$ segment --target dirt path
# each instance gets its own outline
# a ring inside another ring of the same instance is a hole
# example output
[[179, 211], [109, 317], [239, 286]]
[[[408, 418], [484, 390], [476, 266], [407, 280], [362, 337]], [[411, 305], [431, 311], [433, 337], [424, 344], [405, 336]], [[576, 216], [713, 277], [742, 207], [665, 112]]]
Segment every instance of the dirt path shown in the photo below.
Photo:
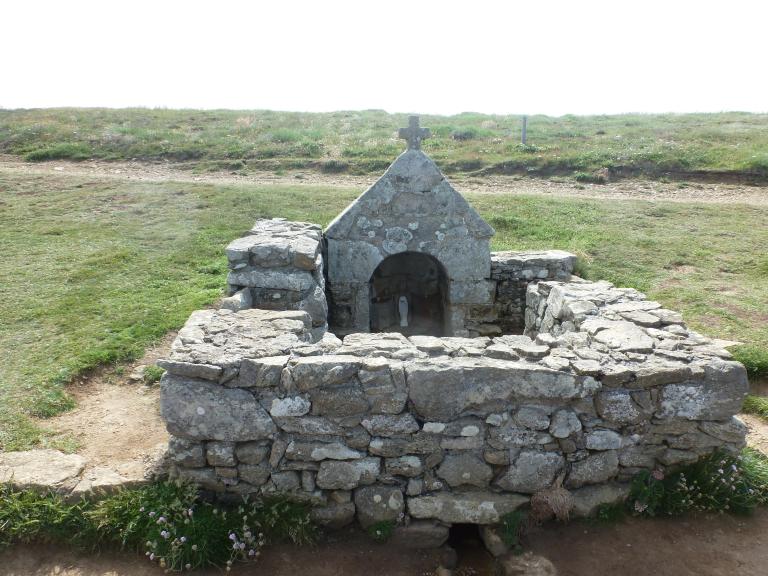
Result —
[[150, 365], [168, 353], [175, 334], [171, 332], [156, 346], [148, 350], [140, 360], [128, 366], [119, 374], [111, 370], [99, 371], [69, 385], [67, 390], [75, 397], [76, 407], [72, 410], [51, 418], [38, 421], [40, 425], [52, 431], [57, 435], [75, 440], [79, 446], [76, 452], [88, 459], [88, 467], [107, 467], [129, 479], [142, 479], [146, 471], [167, 446], [168, 434], [159, 414], [159, 388], [157, 384], [146, 386], [130, 377], [138, 367]]
[[[631, 200], [659, 200], [679, 202], [737, 203], [768, 207], [768, 188], [727, 184], [687, 184], [640, 180], [625, 180], [604, 185], [578, 184], [571, 181], [563, 181], [495, 175], [480, 177], [455, 175], [450, 178], [463, 193], [489, 194], [534, 195]], [[325, 174], [308, 170], [287, 172], [279, 174], [264, 171], [245, 174], [225, 172], [210, 172], [196, 174], [178, 164], [162, 163], [86, 161], [82, 162], [55, 161], [40, 163], [26, 163], [13, 156], [0, 155], [0, 172], [35, 175], [64, 174], [86, 177], [157, 182], [162, 181], [203, 182], [222, 184], [244, 183], [262, 185], [324, 186], [354, 188], [363, 191], [375, 181], [378, 175], [361, 176]]]

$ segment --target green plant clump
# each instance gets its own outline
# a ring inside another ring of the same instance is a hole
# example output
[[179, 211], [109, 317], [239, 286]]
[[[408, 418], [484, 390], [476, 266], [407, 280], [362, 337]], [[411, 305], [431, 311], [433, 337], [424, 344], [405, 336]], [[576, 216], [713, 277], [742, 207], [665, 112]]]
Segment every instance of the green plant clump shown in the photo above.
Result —
[[731, 350], [735, 359], [744, 365], [750, 378], [768, 378], [768, 350], [762, 347], [754, 345], [741, 345]]
[[367, 530], [368, 534], [375, 540], [381, 542], [385, 542], [391, 537], [396, 525], [394, 521], [388, 520], [384, 521], [378, 522], [370, 526]]
[[317, 537], [316, 528], [310, 521], [308, 506], [278, 496], [250, 501], [246, 499], [238, 506], [219, 506], [200, 500], [193, 486], [168, 482], [161, 482], [137, 489], [125, 490], [98, 502], [84, 501], [70, 505], [55, 494], [41, 495], [31, 491], [16, 491], [7, 485], [0, 488], [0, 546], [28, 542], [61, 542], [92, 550], [115, 545], [140, 552], [164, 569], [177, 571], [209, 566], [228, 567], [239, 561], [255, 561], [260, 557], [262, 548], [268, 543], [287, 539], [297, 544], [312, 544]]
[[155, 365], [150, 365], [145, 368], [143, 375], [143, 382], [148, 385], [154, 384], [160, 380], [165, 372], [163, 369]]
[[745, 400], [742, 409], [743, 413], [754, 414], [768, 421], [768, 398], [759, 396], [749, 395]]
[[738, 456], [719, 452], [670, 474], [658, 470], [640, 472], [632, 481], [628, 502], [634, 514], [646, 516], [675, 516], [694, 511], [703, 512], [732, 512], [738, 514], [748, 514], [758, 506], [768, 503], [768, 458], [756, 450], [746, 449]]
[[501, 517], [501, 536], [503, 541], [515, 555], [523, 552], [522, 541], [528, 522], [528, 512], [518, 509], [506, 514]]

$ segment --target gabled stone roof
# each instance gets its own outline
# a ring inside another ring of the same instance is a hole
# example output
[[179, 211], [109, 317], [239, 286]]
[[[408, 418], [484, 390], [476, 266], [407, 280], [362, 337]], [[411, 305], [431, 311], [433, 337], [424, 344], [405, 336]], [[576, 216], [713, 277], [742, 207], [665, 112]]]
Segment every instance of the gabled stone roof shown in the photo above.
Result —
[[467, 202], [463, 197], [448, 181], [433, 160], [420, 150], [412, 148], [402, 153], [376, 182], [341, 213], [327, 228], [326, 237], [333, 239], [349, 239], [352, 235], [355, 239], [360, 217], [370, 218], [373, 213], [384, 221], [383, 225], [388, 227], [412, 223], [424, 219], [432, 221], [435, 232], [460, 226], [466, 227], [468, 235], [478, 238], [490, 238], [495, 232]]

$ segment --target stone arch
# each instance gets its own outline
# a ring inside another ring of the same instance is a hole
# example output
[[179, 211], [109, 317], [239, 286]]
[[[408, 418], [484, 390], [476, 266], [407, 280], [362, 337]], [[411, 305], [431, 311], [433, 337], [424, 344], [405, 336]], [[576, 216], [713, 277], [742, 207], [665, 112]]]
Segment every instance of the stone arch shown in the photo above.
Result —
[[[372, 273], [369, 281], [370, 325], [370, 332], [398, 332], [408, 335], [425, 335], [442, 336], [447, 335], [448, 317], [449, 282], [445, 267], [437, 258], [422, 252], [404, 251], [389, 256], [382, 260]], [[402, 312], [407, 311], [404, 319]]]

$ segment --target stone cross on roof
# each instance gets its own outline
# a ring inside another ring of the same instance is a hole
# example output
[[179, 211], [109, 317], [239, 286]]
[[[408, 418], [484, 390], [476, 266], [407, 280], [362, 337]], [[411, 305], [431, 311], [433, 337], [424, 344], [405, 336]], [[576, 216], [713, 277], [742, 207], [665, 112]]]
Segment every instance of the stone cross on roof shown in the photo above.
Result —
[[426, 128], [420, 128], [419, 123], [419, 116], [415, 115], [409, 117], [409, 126], [406, 128], [399, 128], [399, 137], [405, 139], [408, 145], [407, 148], [419, 150], [421, 147], [421, 141], [431, 136], [430, 130]]

